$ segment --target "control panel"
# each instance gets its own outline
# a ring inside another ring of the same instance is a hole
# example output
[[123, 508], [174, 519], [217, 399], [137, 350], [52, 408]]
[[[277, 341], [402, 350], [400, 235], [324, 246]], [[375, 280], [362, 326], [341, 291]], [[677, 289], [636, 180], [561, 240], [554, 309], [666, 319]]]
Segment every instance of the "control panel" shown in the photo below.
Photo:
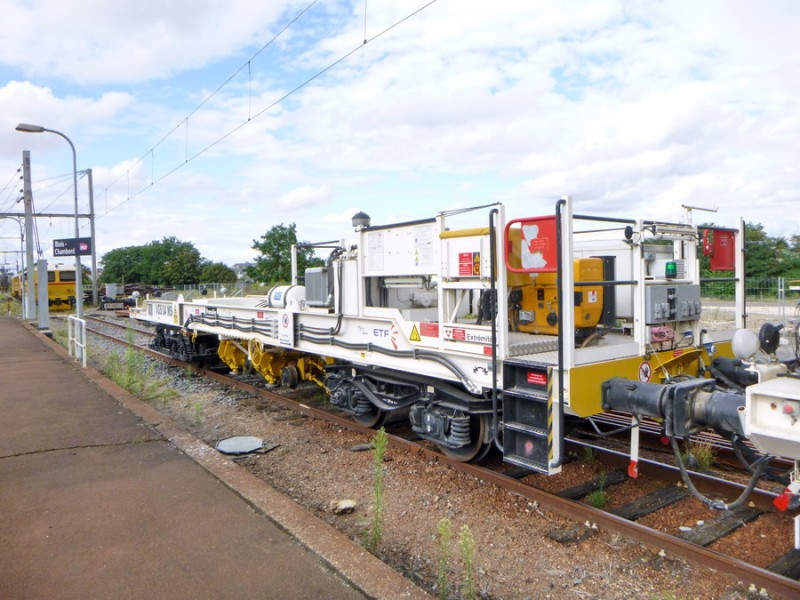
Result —
[[695, 284], [679, 285], [649, 285], [646, 289], [646, 312], [645, 317], [647, 325], [698, 319], [701, 313], [700, 286]]

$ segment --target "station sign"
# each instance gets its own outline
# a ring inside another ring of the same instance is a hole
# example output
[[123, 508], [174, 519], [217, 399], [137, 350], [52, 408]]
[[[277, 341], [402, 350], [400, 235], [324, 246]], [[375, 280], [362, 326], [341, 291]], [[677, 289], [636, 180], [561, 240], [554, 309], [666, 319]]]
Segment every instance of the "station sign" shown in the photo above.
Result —
[[68, 238], [70, 239], [53, 240], [53, 257], [68, 256], [92, 256], [92, 247], [91, 238]]

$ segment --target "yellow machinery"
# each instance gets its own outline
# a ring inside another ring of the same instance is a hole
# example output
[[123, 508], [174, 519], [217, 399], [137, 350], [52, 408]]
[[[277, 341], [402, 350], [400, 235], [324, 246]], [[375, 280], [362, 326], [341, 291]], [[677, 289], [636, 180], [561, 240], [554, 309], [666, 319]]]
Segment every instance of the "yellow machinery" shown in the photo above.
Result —
[[[64, 311], [72, 309], [75, 303], [76, 293], [75, 269], [62, 266], [64, 265], [57, 264], [48, 267], [48, 302], [50, 311]], [[12, 295], [18, 299], [22, 299], [22, 284], [21, 279], [24, 275], [26, 286], [28, 281], [27, 272], [23, 275], [17, 274], [11, 279], [11, 287]], [[33, 270], [33, 281], [35, 288], [35, 297], [38, 304], [38, 269]]]
[[325, 365], [331, 362], [324, 357], [311, 355], [294, 351], [289, 351], [265, 345], [255, 340], [250, 340], [247, 344], [247, 348], [235, 340], [223, 340], [219, 343], [218, 356], [235, 372], [244, 372], [252, 368], [262, 375], [268, 383], [273, 384], [280, 382], [287, 387], [295, 388], [300, 380], [312, 381], [324, 387]]
[[[511, 314], [512, 328], [525, 333], [546, 334], [557, 335], [559, 326], [558, 309], [558, 293], [555, 273], [541, 273], [531, 277], [531, 284], [515, 287], [510, 295], [517, 298]], [[576, 331], [578, 337], [592, 332], [601, 319], [603, 310], [603, 288], [600, 284], [589, 286], [575, 286], [574, 291], [574, 316]], [[575, 282], [603, 282], [603, 261], [598, 258], [579, 258], [573, 260], [574, 278]]]

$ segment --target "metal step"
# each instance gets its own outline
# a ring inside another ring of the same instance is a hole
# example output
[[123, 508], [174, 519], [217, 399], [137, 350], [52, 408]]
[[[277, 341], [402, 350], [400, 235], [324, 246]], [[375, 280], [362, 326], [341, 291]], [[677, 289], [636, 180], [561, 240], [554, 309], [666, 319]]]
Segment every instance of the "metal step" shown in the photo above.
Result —
[[504, 379], [506, 386], [502, 393], [503, 411], [503, 445], [505, 462], [531, 469], [536, 472], [550, 474], [560, 471], [560, 467], [550, 468], [553, 455], [552, 405], [549, 396], [549, 371], [546, 366], [523, 361], [507, 362], [504, 366]]
[[504, 422], [503, 426], [504, 428], [504, 433], [513, 432], [523, 433], [531, 437], [537, 437], [546, 439], [548, 435], [548, 431], [544, 428], [531, 426], [523, 423], [515, 422]]
[[536, 400], [547, 403], [547, 392], [536, 389], [532, 389], [515, 386], [504, 390], [503, 394], [510, 396], [520, 397], [532, 400]]
[[521, 456], [513, 455], [504, 455], [504, 461], [515, 465], [529, 469], [532, 471], [545, 474], [549, 474], [548, 464], [542, 463], [525, 458]]

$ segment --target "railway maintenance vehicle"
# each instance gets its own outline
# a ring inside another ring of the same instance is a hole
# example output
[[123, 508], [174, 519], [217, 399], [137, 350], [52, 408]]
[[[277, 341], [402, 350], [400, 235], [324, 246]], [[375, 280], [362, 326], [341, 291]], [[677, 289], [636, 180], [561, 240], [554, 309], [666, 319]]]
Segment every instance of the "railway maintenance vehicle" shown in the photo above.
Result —
[[[48, 265], [47, 274], [47, 283], [48, 303], [50, 311], [65, 311], [70, 310], [74, 307], [76, 300], [76, 289], [75, 268], [60, 264]], [[14, 276], [11, 281], [12, 294], [17, 300], [22, 300], [23, 288], [28, 285], [27, 269], [25, 271]], [[34, 294], [38, 304], [38, 268], [34, 267], [33, 274]], [[21, 279], [24, 278], [24, 285]]]
[[[436, 444], [446, 456], [462, 461], [480, 460], [493, 445], [502, 452], [504, 461], [543, 474], [558, 474], [565, 460], [564, 438], [575, 423], [611, 411], [629, 413], [631, 437], [629, 475], [638, 476], [639, 422], [648, 416], [660, 421], [691, 492], [712, 509], [740, 507], [774, 455], [794, 461], [784, 492], [775, 502], [785, 508], [797, 507], [800, 488], [800, 383], [797, 360], [797, 329], [794, 333], [794, 356], [777, 357], [783, 349], [780, 326], [767, 324], [758, 335], [745, 329], [744, 223], [733, 229], [694, 226], [690, 223], [573, 214], [571, 199], [564, 197], [544, 216], [508, 218], [501, 204], [443, 212], [430, 219], [375, 226], [363, 212], [352, 218], [358, 243], [328, 242], [309, 246], [330, 252], [325, 265], [305, 270], [302, 286], [294, 261], [293, 282], [275, 286], [264, 295], [191, 299], [148, 297], [130, 311], [131, 318], [156, 326], [153, 346], [186, 361], [202, 363], [219, 358], [234, 372], [257, 370], [269, 383], [293, 387], [305, 379], [326, 388], [330, 402], [364, 426], [380, 426], [389, 416], [407, 419], [416, 434]], [[677, 443], [709, 427], [730, 441], [752, 474], [749, 487], [733, 502], [704, 497], [693, 487]], [[735, 299], [735, 323], [720, 331], [703, 323], [702, 285], [709, 283], [724, 287]], [[707, 253], [713, 277], [701, 277], [700, 256]]]

